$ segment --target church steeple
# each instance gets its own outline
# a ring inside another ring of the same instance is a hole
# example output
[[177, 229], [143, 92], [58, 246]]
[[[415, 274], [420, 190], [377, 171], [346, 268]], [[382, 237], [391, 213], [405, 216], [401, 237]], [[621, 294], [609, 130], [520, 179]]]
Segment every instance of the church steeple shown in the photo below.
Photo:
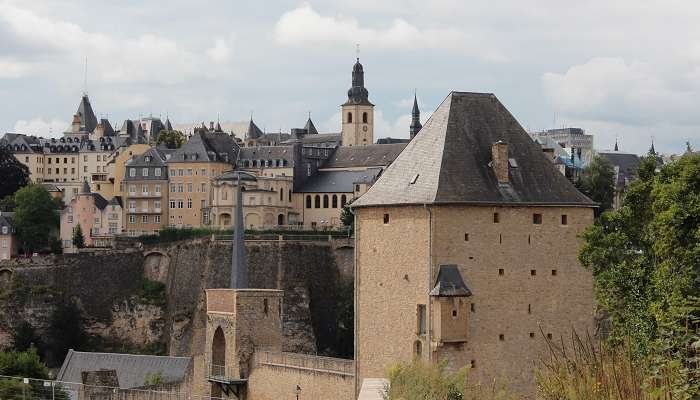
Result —
[[652, 137], [651, 144], [649, 151], [650, 156], [651, 155], [655, 155], [657, 154], [655, 150], [653, 139]]
[[410, 130], [409, 130], [411, 140], [419, 132], [422, 127], [420, 120], [420, 111], [417, 102], [417, 97], [414, 92], [414, 101], [412, 111], [412, 120], [410, 126]]
[[364, 71], [358, 55], [352, 71], [352, 87], [347, 91], [348, 99], [342, 106], [342, 125], [341, 142], [343, 146], [353, 146], [373, 144], [373, 111], [374, 105], [368, 100], [368, 91], [364, 86]]
[[352, 85], [348, 92], [348, 99], [344, 105], [358, 104], [359, 105], [373, 105], [368, 99], [368, 90], [364, 86], [364, 73], [362, 64], [360, 62], [358, 57], [352, 71]]
[[615, 152], [619, 151], [617, 139], [617, 137], [615, 141], [614, 150]]

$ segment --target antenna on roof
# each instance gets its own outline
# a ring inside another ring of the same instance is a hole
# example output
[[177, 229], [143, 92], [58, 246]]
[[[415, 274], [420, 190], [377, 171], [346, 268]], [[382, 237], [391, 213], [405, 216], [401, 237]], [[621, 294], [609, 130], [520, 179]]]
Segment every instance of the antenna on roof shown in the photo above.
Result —
[[88, 58], [86, 55], [85, 59], [84, 70], [84, 88], [83, 95], [86, 96], [87, 96], [88, 92], [87, 91], [87, 74], [88, 62]]

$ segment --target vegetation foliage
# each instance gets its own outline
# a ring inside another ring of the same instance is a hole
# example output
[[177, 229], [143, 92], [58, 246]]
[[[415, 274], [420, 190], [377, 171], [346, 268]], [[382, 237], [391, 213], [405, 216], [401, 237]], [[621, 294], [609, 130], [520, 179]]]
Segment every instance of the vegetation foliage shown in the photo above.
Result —
[[577, 185], [581, 191], [594, 201], [600, 204], [599, 212], [603, 212], [612, 208], [615, 192], [614, 175], [615, 177], [614, 169], [611, 163], [606, 159], [598, 155], [593, 158], [589, 164], [584, 170], [581, 178]]
[[468, 379], [469, 368], [463, 368], [454, 373], [446, 371], [448, 361], [444, 360], [437, 364], [425, 362], [420, 360], [415, 360], [411, 363], [394, 365], [387, 374], [389, 381], [385, 396], [385, 400], [499, 400], [514, 399], [503, 386], [497, 383], [487, 386], [470, 383]]
[[42, 185], [36, 184], [23, 187], [14, 194], [15, 206], [14, 222], [16, 226], [17, 234], [25, 253], [29, 253], [42, 250], [49, 246], [49, 239], [51, 231], [57, 229], [59, 220], [55, 209], [56, 204], [48, 192]]
[[172, 149], [177, 149], [181, 147], [187, 140], [186, 136], [182, 132], [175, 130], [161, 130], [158, 135], [157, 144], [164, 144], [167, 148]]
[[81, 249], [85, 247], [85, 241], [81, 226], [80, 224], [77, 224], [73, 231], [72, 239], [72, 243], [76, 248]]
[[681, 399], [700, 398], [700, 155], [686, 154], [680, 160], [657, 169], [654, 155], [643, 158], [638, 174], [638, 179], [629, 186], [619, 209], [604, 213], [583, 235], [585, 241], [579, 256], [581, 263], [593, 272], [598, 303], [610, 316], [611, 326], [607, 345], [617, 353], [624, 351], [636, 368], [634, 372], [643, 374], [650, 394], [668, 398]]

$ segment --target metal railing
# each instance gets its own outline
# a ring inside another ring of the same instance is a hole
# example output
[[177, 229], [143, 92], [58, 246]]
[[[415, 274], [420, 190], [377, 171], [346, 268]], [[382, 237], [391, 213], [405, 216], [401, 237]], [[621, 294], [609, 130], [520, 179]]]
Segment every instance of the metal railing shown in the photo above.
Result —
[[[333, 240], [334, 236], [332, 235], [307, 235], [285, 234], [245, 234], [245, 241], [306, 241], [329, 242]], [[226, 234], [213, 234], [212, 239], [216, 241], [231, 241], [234, 235]]]
[[257, 364], [264, 365], [289, 368], [314, 372], [345, 376], [350, 377], [354, 376], [354, 361], [352, 360], [310, 355], [293, 353], [276, 352], [263, 350], [256, 350], [254, 354], [254, 359]]
[[191, 393], [177, 390], [177, 384], [163, 384], [150, 387], [130, 388], [126, 389], [112, 386], [87, 385], [82, 383], [6, 376], [0, 376], [0, 383], [3, 387], [2, 400], [81, 400], [85, 399], [114, 400], [219, 400], [224, 398], [195, 395]]

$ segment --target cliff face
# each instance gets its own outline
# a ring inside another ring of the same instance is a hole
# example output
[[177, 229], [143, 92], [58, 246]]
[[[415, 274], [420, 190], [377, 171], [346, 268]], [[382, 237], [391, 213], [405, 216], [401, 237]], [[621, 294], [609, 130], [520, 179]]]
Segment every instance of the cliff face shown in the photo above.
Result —
[[[24, 321], [33, 327], [38, 337], [50, 337], [57, 310], [62, 304], [74, 304], [82, 316], [84, 332], [92, 338], [84, 346], [83, 350], [155, 353], [177, 355], [203, 355], [206, 311], [204, 289], [226, 287], [229, 281], [231, 253], [231, 243], [205, 240], [192, 240], [157, 246], [149, 246], [140, 251], [117, 251], [99, 254], [80, 254], [0, 262], [0, 347], [12, 347], [13, 334]], [[286, 351], [335, 355], [348, 355], [348, 349], [338, 345], [338, 336], [348, 335], [339, 325], [339, 305], [352, 304], [352, 296], [347, 300], [348, 290], [342, 290], [352, 284], [352, 247], [335, 246], [330, 243], [262, 242], [246, 242], [251, 287], [284, 289], [283, 325]], [[50, 360], [55, 365], [63, 360]]]

